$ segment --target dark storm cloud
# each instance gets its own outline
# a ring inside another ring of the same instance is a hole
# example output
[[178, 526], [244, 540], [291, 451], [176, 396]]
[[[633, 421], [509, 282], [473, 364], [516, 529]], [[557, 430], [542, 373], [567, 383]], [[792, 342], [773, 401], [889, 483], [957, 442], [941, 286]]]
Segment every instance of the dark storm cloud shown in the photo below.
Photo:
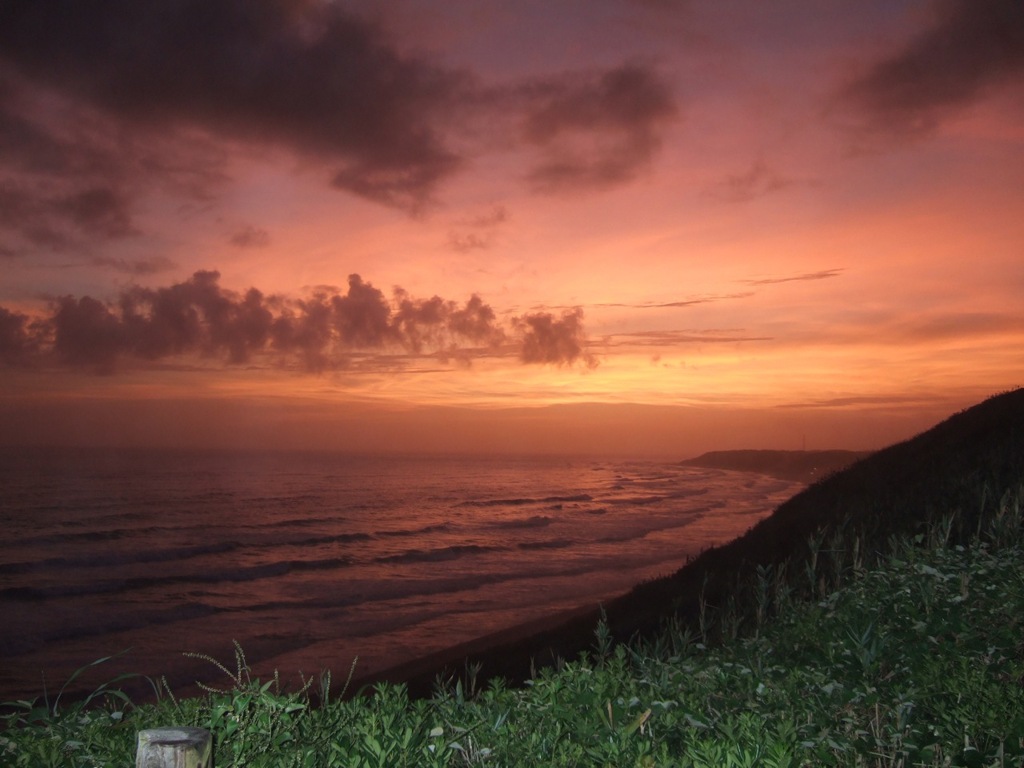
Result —
[[844, 89], [841, 95], [843, 101], [861, 110], [867, 117], [866, 129], [883, 134], [913, 136], [929, 132], [948, 114], [984, 96], [989, 88], [1024, 76], [1024, 4], [1018, 0], [949, 0], [937, 4], [938, 16], [935, 24], [894, 55], [876, 63]]
[[[8, 0], [0, 4], [0, 182], [18, 185], [30, 201], [31, 217], [6, 228], [31, 247], [79, 247], [84, 239], [133, 234], [132, 203], [156, 188], [209, 201], [224, 182], [228, 156], [241, 143], [271, 144], [292, 150], [324, 173], [324, 183], [377, 202], [416, 213], [432, 201], [441, 182], [467, 165], [467, 157], [499, 148], [529, 152], [527, 180], [535, 189], [549, 192], [628, 183], [649, 162], [660, 145], [661, 125], [677, 111], [667, 85], [649, 66], [630, 64], [586, 75], [555, 74], [530, 81], [485, 87], [472, 74], [399, 52], [378, 27], [334, 2], [305, 0]], [[490, 247], [494, 228], [469, 228], [452, 234], [451, 247], [462, 252]], [[239, 233], [231, 241], [243, 248], [260, 243]]]
[[555, 191], [584, 187], [605, 187], [630, 180], [649, 163], [660, 144], [660, 127], [677, 112], [669, 86], [651, 69], [638, 64], [628, 64], [581, 82], [562, 78], [536, 82], [523, 89], [528, 103], [522, 130], [523, 140], [540, 151], [542, 158], [529, 174], [529, 182], [541, 191]]
[[563, 312], [559, 319], [550, 313], [534, 313], [515, 318], [514, 325], [522, 334], [521, 361], [525, 363], [534, 363], [562, 365], [571, 365], [578, 361], [589, 367], [596, 367], [597, 361], [586, 349], [587, 341], [582, 322], [584, 313], [578, 308], [574, 310]]
[[108, 304], [90, 296], [56, 298], [49, 316], [36, 320], [0, 307], [0, 361], [7, 365], [54, 362], [110, 374], [131, 361], [154, 361], [191, 356], [237, 364], [252, 363], [316, 371], [342, 368], [387, 371], [428, 355], [466, 365], [475, 357], [515, 355], [524, 363], [567, 365], [579, 362], [591, 367], [597, 363], [587, 351], [581, 311], [564, 312], [560, 318], [542, 312], [515, 319], [510, 329], [502, 328], [493, 309], [475, 294], [462, 304], [436, 296], [421, 300], [396, 287], [392, 299], [356, 274], [350, 275], [345, 293], [326, 286], [301, 299], [265, 294], [253, 288], [242, 294], [221, 287], [217, 271], [198, 271], [185, 281], [159, 288], [132, 286], [123, 290], [115, 301]]
[[334, 184], [370, 198], [405, 207], [422, 204], [439, 180], [457, 168], [459, 160], [445, 145], [436, 126], [437, 117], [462, 81], [463, 76], [396, 53], [370, 24], [345, 12], [339, 5], [308, 0], [170, 0], [142, 3], [132, 0], [35, 0], [8, 3], [0, 13], [0, 57], [21, 73], [101, 106], [110, 113], [148, 127], [194, 125], [232, 136], [279, 143], [331, 159]]

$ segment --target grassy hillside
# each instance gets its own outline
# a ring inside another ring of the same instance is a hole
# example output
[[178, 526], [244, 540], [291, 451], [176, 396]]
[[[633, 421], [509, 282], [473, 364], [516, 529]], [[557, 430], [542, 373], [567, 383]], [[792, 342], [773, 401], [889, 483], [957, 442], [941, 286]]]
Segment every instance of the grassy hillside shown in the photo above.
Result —
[[[677, 766], [699, 768], [747, 766], [1020, 766], [1024, 760], [1024, 391], [1015, 391], [992, 399], [907, 442], [879, 452], [789, 500], [741, 539], [706, 552], [669, 578], [647, 583], [606, 607], [607, 617], [589, 614], [513, 647], [493, 648], [433, 678], [429, 697], [410, 697], [407, 686], [380, 683], [352, 698], [353, 687], [324, 674], [299, 693], [280, 692], [275, 681], [251, 680], [242, 652], [226, 667], [212, 661], [209, 696], [179, 701], [156, 680], [160, 704], [135, 707], [114, 688], [100, 688], [90, 703], [14, 702], [2, 707], [8, 728], [0, 733], [0, 764], [14, 766], [123, 766], [131, 763], [136, 730], [159, 725], [196, 725], [214, 731], [218, 768], [237, 766]], [[522, 688], [484, 677], [505, 668]], [[527, 680], [531, 655], [539, 669]]]
[[[708, 607], [741, 606], [755, 599], [746, 584], [769, 569], [775, 578], [792, 579], [820, 559], [838, 570], [873, 565], [892, 537], [911, 537], [948, 522], [948, 540], [956, 543], [977, 532], [982, 518], [996, 514], [1006, 492], [1015, 490], [1024, 476], [1024, 388], [991, 398], [950, 418], [919, 436], [876, 452], [803, 490], [737, 540], [708, 550], [673, 575], [637, 586], [630, 593], [603, 606], [612, 636], [620, 643], [635, 636], [646, 637], [660, 630], [669, 618], [693, 627], [700, 619], [702, 607], [707, 622]], [[590, 644], [593, 628], [603, 614], [595, 607], [555, 626], [534, 626], [529, 637], [509, 643], [488, 638], [394, 669], [382, 679], [407, 683], [414, 695], [428, 695], [438, 674], [454, 674], [468, 664], [479, 668], [481, 678], [502, 677], [513, 682], [524, 680], [539, 666], [573, 658]], [[797, 584], [805, 596], [831, 587], [827, 581], [821, 585]]]

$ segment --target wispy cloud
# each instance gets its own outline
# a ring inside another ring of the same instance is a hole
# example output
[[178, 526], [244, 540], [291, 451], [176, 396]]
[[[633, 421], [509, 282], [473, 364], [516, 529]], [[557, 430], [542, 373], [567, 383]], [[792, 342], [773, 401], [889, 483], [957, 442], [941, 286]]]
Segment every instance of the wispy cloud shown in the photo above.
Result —
[[270, 245], [270, 235], [266, 230], [258, 227], [250, 226], [246, 226], [231, 236], [229, 242], [233, 245], [239, 248], [262, 248]]
[[748, 201], [771, 194], [796, 184], [797, 180], [783, 175], [759, 158], [751, 166], [747, 171], [739, 174], [730, 174], [724, 180], [709, 188], [708, 192], [711, 196], [727, 202], [739, 203]]
[[538, 81], [523, 88], [527, 108], [522, 130], [523, 140], [540, 152], [540, 160], [528, 174], [528, 181], [539, 191], [556, 192], [605, 187], [629, 181], [648, 165], [660, 145], [660, 127], [677, 115], [677, 109], [667, 84], [651, 68], [637, 64], [629, 64], [603, 74], [599, 78], [577, 82], [563, 78]]
[[36, 83], [14, 69], [0, 43], [0, 235], [8, 242], [7, 249], [18, 254], [61, 249], [80, 253], [110, 241], [140, 234], [137, 216], [140, 199], [153, 190], [160, 189], [181, 200], [207, 200], [223, 180], [224, 153], [210, 139], [192, 132], [130, 130], [117, 118]]
[[17, 234], [27, 243], [37, 247], [52, 248], [68, 246], [83, 239], [107, 241], [126, 237], [136, 234], [127, 198], [121, 191], [107, 187], [90, 187], [82, 189], [43, 189], [9, 181], [5, 183], [0, 177], [0, 227]]
[[593, 305], [599, 307], [612, 308], [654, 309], [681, 308], [729, 300], [743, 299], [755, 296], [754, 292], [747, 291], [727, 294], [704, 295], [693, 298], [662, 302], [616, 303], [600, 303]]
[[889, 334], [894, 343], [917, 343], [956, 339], [978, 338], [1011, 334], [1024, 338], [1024, 313], [1013, 314], [982, 312], [944, 312], [898, 320], [891, 325]]
[[844, 268], [834, 268], [820, 271], [782, 277], [772, 278], [746, 279], [738, 281], [749, 285], [760, 286], [777, 284], [798, 281], [815, 281], [827, 279], [840, 276], [844, 272]]
[[110, 257], [94, 257], [90, 263], [96, 266], [107, 267], [122, 273], [137, 276], [146, 276], [168, 271], [176, 268], [178, 264], [166, 257], [156, 256], [154, 257], [130, 260]]
[[830, 398], [793, 403], [788, 403], [776, 406], [781, 409], [818, 409], [854, 407], [859, 408], [866, 406], [884, 407], [888, 406], [903, 407], [926, 404], [934, 404], [934, 396], [894, 395], [851, 395], [842, 397]]
[[477, 250], [485, 250], [491, 248], [497, 237], [498, 230], [509, 218], [506, 208], [500, 205], [496, 205], [485, 213], [458, 221], [449, 232], [448, 239], [448, 244], [451, 249], [459, 253], [465, 253]]
[[709, 343], [761, 342], [774, 340], [772, 336], [750, 335], [742, 329], [730, 330], [709, 329], [705, 330], [683, 329], [684, 330], [644, 331], [611, 334], [602, 340], [605, 347], [665, 347]]

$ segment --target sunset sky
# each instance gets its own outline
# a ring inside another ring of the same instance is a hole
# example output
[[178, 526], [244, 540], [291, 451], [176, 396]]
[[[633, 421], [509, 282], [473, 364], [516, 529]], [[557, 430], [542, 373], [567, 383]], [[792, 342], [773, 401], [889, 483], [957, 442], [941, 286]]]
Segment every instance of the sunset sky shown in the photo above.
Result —
[[1018, 0], [585, 0], [359, 0], [0, 0], [0, 444], [304, 447], [348, 450], [630, 454], [679, 458], [718, 448], [874, 448], [911, 435], [960, 408], [1024, 382], [1024, 4]]

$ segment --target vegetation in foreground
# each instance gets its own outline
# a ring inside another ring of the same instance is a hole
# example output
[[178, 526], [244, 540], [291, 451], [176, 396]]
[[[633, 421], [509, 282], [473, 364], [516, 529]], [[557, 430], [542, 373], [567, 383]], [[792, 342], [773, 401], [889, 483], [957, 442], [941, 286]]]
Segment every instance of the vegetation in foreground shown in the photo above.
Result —
[[329, 674], [296, 693], [282, 692], [276, 682], [250, 679], [240, 648], [232, 669], [211, 667], [224, 685], [201, 698], [178, 700], [160, 684], [161, 701], [135, 707], [114, 686], [101, 688], [86, 702], [12, 702], [4, 706], [7, 728], [0, 733], [0, 764], [14, 766], [130, 766], [139, 729], [166, 725], [197, 725], [214, 731], [217, 766], [604, 766], [1020, 766], [1024, 762], [1024, 468], [1020, 463], [1015, 484], [1006, 488], [987, 475], [958, 479], [959, 490], [972, 489], [975, 503], [931, 510], [913, 526], [905, 517], [888, 530], [873, 523], [871, 535], [849, 518], [814, 532], [790, 558], [755, 564], [724, 598], [704, 595], [691, 622], [681, 613], [667, 617], [660, 630], [629, 642], [616, 642], [607, 623], [598, 623], [589, 653], [539, 672], [521, 688], [479, 682], [471, 665], [460, 676], [438, 680], [432, 698], [410, 699], [404, 686], [384, 684], [351, 699], [332, 689]]

